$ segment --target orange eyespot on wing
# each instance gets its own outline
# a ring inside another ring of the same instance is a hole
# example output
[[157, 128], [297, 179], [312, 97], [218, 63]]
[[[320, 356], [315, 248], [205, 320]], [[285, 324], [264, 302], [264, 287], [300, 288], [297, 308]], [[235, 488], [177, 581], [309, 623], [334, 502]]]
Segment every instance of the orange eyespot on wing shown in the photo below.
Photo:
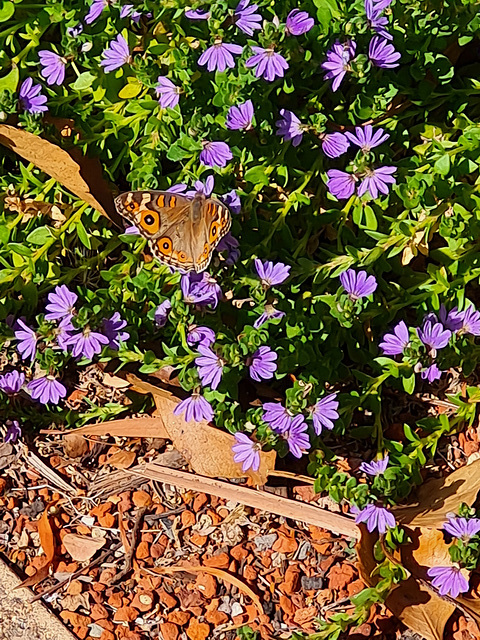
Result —
[[179, 263], [183, 264], [187, 262], [192, 260], [188, 258], [186, 253], [182, 251], [176, 252], [177, 251], [173, 252], [173, 258]]
[[210, 244], [212, 244], [217, 241], [219, 234], [219, 230], [220, 226], [218, 222], [214, 222], [210, 225], [209, 234], [209, 240]]
[[161, 194], [158, 198], [156, 203], [159, 208], [163, 208], [165, 205], [165, 198], [164, 194]]
[[199, 256], [198, 258], [198, 262], [200, 263], [207, 259], [209, 255], [210, 251], [210, 245], [207, 243], [205, 243], [204, 248], [202, 252]]
[[166, 236], [163, 237], [157, 240], [157, 247], [160, 253], [165, 256], [171, 256], [172, 254], [172, 243], [171, 239]]
[[142, 210], [140, 213], [140, 227], [146, 232], [153, 235], [153, 234], [157, 233], [160, 227], [160, 217], [157, 211], [150, 210]]

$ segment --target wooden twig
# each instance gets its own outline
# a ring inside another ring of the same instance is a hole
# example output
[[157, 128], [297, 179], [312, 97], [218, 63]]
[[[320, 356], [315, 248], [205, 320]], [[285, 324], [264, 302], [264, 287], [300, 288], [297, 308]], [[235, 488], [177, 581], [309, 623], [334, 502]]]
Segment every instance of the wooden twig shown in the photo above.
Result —
[[146, 507], [140, 507], [137, 512], [132, 533], [131, 543], [129, 548], [125, 555], [125, 565], [123, 569], [110, 580], [109, 585], [112, 585], [122, 580], [131, 571], [133, 558], [136, 548], [136, 542], [144, 515], [147, 509]]
[[97, 558], [93, 560], [87, 565], [79, 569], [63, 580], [56, 583], [56, 584], [33, 597], [29, 602], [34, 602], [39, 600], [46, 596], [56, 592], [58, 590], [79, 576], [88, 571], [93, 567], [101, 563], [123, 545], [120, 541], [117, 545], [115, 545], [106, 551]]
[[47, 479], [50, 483], [57, 488], [59, 488], [64, 492], [70, 495], [74, 495], [78, 492], [74, 487], [67, 482], [56, 472], [42, 461], [41, 458], [24, 446], [22, 449], [22, 454], [25, 460], [26, 464], [30, 466], [37, 471], [42, 476]]
[[289, 518], [326, 529], [334, 533], [346, 536], [350, 538], [359, 538], [360, 534], [354, 520], [342, 515], [329, 512], [311, 504], [300, 502], [258, 490], [232, 484], [223, 481], [168, 468], [154, 463], [149, 463], [142, 468], [138, 467], [126, 471], [127, 472], [183, 488], [209, 494]]

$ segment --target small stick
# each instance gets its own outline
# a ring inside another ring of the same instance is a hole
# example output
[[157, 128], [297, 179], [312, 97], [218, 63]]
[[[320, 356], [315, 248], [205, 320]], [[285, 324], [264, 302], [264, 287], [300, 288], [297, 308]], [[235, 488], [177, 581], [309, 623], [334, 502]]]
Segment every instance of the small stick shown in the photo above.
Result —
[[121, 547], [122, 543], [121, 542], [102, 553], [97, 559], [93, 560], [86, 566], [79, 569], [70, 575], [68, 577], [42, 592], [34, 596], [30, 601], [32, 603], [41, 599], [45, 596], [52, 594], [85, 572], [97, 565], [102, 563], [105, 559]]
[[148, 508], [145, 507], [141, 507], [137, 512], [134, 525], [132, 532], [132, 538], [130, 547], [128, 551], [125, 555], [125, 564], [124, 569], [117, 574], [110, 580], [109, 585], [113, 585], [123, 579], [131, 571], [133, 558], [136, 548], [136, 542], [144, 515]]

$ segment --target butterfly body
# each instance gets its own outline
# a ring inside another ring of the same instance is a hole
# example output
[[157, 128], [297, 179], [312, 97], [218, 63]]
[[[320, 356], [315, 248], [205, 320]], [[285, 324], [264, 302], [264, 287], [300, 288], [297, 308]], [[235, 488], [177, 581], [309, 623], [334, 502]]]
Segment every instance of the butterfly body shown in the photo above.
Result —
[[149, 247], [154, 257], [162, 263], [185, 272], [192, 271], [200, 272], [206, 269], [211, 259], [213, 251], [221, 240], [229, 231], [231, 224], [230, 212], [224, 204], [214, 198], [207, 198], [204, 194], [197, 192], [193, 198], [167, 191], [133, 191], [120, 194], [115, 200], [117, 211], [136, 226], [140, 234], [148, 240]]

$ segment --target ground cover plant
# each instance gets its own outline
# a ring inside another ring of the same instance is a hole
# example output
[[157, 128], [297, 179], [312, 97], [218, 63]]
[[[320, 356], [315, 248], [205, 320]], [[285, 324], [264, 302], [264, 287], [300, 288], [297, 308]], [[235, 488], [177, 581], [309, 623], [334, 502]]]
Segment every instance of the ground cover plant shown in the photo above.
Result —
[[[346, 505], [358, 523], [382, 536], [383, 551], [375, 552], [383, 580], [356, 597], [357, 613], [320, 622], [317, 638], [336, 638], [346, 627], [365, 621], [371, 603], [386, 598], [390, 588], [406, 578], [406, 570], [384, 553], [409, 541], [391, 507], [409, 500], [435, 459], [443, 438], [476, 423], [479, 314], [478, 277], [480, 117], [480, 15], [475, 1], [317, 0], [303, 2], [225, 1], [190, 4], [175, 0], [126, 4], [107, 0], [30, 2], [0, 2], [0, 115], [3, 122], [0, 181], [3, 210], [0, 221], [1, 418], [6, 441], [52, 425], [69, 427], [128, 415], [132, 408], [119, 403], [90, 404], [75, 412], [64, 405], [82, 371], [93, 361], [146, 375], [172, 368], [186, 393], [175, 411], [192, 424], [205, 419], [236, 436], [231, 456], [245, 471], [258, 470], [261, 450], [276, 450], [284, 468], [312, 475], [317, 490]], [[217, 247], [206, 272], [180, 272], [150, 257], [148, 238], [119, 215], [104, 216], [89, 201], [75, 196], [60, 175], [48, 171], [49, 157], [30, 163], [10, 149], [11, 126], [97, 162], [86, 181], [103, 174], [113, 193], [158, 190], [188, 197], [212, 195], [231, 211], [232, 227]], [[442, 513], [453, 561], [429, 569], [432, 589], [451, 599], [469, 591], [469, 574], [477, 568], [479, 521], [475, 509], [460, 499], [455, 513]], [[337, 449], [353, 446], [364, 462], [355, 469], [339, 469]], [[453, 412], [432, 412], [432, 406], [448, 399]], [[134, 409], [142, 413], [152, 409], [144, 398], [135, 399]]]

